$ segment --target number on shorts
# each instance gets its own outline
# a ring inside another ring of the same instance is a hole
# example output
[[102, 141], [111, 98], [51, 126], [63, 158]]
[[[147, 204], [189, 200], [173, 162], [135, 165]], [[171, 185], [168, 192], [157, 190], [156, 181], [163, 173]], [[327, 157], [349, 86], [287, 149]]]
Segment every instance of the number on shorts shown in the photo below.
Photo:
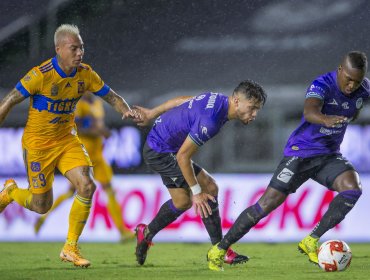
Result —
[[46, 179], [44, 174], [43, 173], [39, 173], [39, 176], [38, 176], [41, 183], [41, 186], [44, 187], [46, 186]]

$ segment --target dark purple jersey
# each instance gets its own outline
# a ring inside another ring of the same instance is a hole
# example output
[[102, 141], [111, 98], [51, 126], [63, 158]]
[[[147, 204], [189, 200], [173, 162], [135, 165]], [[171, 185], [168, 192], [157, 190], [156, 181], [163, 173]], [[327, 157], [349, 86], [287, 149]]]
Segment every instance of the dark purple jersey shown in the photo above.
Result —
[[349, 96], [344, 95], [340, 90], [337, 83], [337, 72], [333, 71], [320, 76], [311, 84], [306, 93], [306, 98], [316, 98], [320, 99], [324, 102], [321, 113], [328, 115], [333, 115], [344, 116], [348, 118], [347, 123], [339, 124], [335, 127], [326, 127], [320, 124], [315, 124], [307, 122], [303, 116], [300, 124], [297, 129], [293, 131], [288, 141], [284, 151], [284, 156], [296, 156], [305, 158], [314, 156], [339, 153], [341, 144], [348, 124], [353, 118], [358, 110], [363, 106], [363, 102], [369, 98], [370, 90], [370, 82], [366, 77], [359, 88]]
[[200, 95], [196, 96], [180, 105], [166, 112], [156, 119], [155, 123], [148, 135], [147, 140], [148, 145], [154, 150], [158, 152], [178, 152], [178, 151], [188, 135], [198, 146], [200, 146], [217, 134], [228, 119], [228, 97], [219, 93], [205, 93]]

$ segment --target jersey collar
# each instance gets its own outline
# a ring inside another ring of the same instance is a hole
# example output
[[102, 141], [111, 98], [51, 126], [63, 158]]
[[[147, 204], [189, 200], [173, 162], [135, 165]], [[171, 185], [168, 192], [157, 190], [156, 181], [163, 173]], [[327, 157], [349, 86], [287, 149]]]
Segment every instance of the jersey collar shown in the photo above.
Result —
[[70, 75], [67, 75], [60, 67], [58, 63], [57, 57], [56, 56], [52, 58], [52, 62], [53, 66], [56, 71], [62, 78], [73, 77], [74, 77], [77, 71], [77, 68], [74, 69]]

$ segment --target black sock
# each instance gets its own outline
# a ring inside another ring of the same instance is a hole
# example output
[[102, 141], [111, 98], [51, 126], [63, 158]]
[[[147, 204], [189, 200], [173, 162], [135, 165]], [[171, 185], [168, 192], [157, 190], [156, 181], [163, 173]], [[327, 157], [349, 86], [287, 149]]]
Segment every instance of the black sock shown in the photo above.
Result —
[[266, 216], [262, 209], [258, 203], [254, 204], [246, 209], [239, 215], [237, 219], [233, 225], [221, 241], [218, 246], [219, 248], [227, 250], [231, 245], [235, 243], [247, 233], [254, 226], [259, 222], [259, 220]]
[[340, 193], [335, 197], [329, 205], [329, 207], [327, 211], [311, 233], [310, 235], [315, 238], [319, 238], [329, 230], [341, 222], [345, 217], [351, 210], [361, 195], [363, 193], [359, 190], [348, 190]]
[[174, 221], [183, 213], [187, 210], [185, 210], [177, 209], [174, 205], [172, 200], [170, 199], [162, 205], [160, 209], [157, 214], [148, 226], [148, 231], [146, 234], [146, 239], [150, 241], [151, 241], [156, 234], [161, 230]]
[[209, 199], [208, 203], [210, 206], [212, 211], [212, 215], [208, 216], [208, 218], [202, 218], [202, 220], [210, 237], [210, 238], [212, 245], [214, 245], [222, 240], [222, 232], [221, 221], [220, 217], [218, 204], [217, 197], [215, 198], [216, 202], [210, 201]]

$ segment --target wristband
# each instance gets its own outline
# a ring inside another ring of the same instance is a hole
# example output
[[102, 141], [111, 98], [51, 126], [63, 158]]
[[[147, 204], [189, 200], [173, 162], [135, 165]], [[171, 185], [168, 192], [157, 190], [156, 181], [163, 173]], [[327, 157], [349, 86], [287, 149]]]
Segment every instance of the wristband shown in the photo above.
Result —
[[194, 196], [195, 195], [196, 195], [202, 192], [201, 188], [199, 184], [197, 184], [190, 187], [190, 188]]

